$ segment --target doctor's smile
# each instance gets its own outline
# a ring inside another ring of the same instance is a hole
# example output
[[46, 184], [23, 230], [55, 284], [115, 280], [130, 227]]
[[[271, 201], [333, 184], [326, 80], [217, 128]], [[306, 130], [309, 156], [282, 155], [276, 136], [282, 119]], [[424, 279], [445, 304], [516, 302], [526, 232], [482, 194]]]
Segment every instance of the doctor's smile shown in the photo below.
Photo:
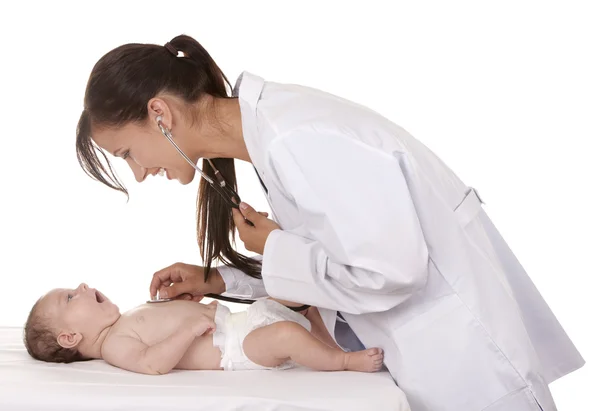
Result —
[[[128, 196], [128, 190], [111, 168], [111, 161], [126, 161], [137, 182], [160, 175], [186, 186], [199, 174], [196, 223], [199, 258], [191, 263], [178, 262], [155, 272], [149, 282], [149, 303], [122, 314], [107, 298], [99, 312], [85, 283], [74, 289], [70, 307], [53, 304], [60, 291], [49, 292], [32, 310], [28, 343], [33, 357], [57, 362], [99, 357], [119, 367], [141, 373], [162, 374], [175, 369], [212, 370], [269, 370], [276, 372], [301, 365], [317, 371], [387, 372], [405, 394], [412, 411], [550, 411], [556, 409], [548, 384], [583, 366], [585, 361], [486, 212], [479, 191], [462, 180], [445, 162], [405, 129], [366, 107], [312, 87], [271, 81], [244, 70], [233, 85], [206, 49], [195, 39], [182, 34], [163, 44], [124, 44], [100, 57], [90, 73], [75, 136], [76, 155], [82, 170], [93, 179]], [[256, 210], [239, 196], [235, 159], [249, 163], [269, 204], [269, 213]], [[36, 316], [43, 308], [56, 322], [46, 351], [39, 349]], [[202, 304], [204, 296], [250, 305], [244, 314], [231, 313], [220, 303]], [[142, 317], [146, 323], [169, 323], [167, 327], [144, 328], [129, 319]], [[251, 256], [237, 251], [233, 240], [237, 234]], [[83, 307], [75, 315], [72, 307]]]

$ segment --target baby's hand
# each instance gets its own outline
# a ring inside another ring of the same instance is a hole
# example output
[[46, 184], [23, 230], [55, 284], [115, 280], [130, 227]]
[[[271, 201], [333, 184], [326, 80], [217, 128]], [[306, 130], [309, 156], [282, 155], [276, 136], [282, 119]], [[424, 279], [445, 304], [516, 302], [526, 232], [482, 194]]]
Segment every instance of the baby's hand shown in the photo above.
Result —
[[211, 319], [204, 315], [195, 318], [191, 321], [192, 331], [197, 338], [203, 335], [209, 335], [213, 333], [216, 329], [216, 324]]

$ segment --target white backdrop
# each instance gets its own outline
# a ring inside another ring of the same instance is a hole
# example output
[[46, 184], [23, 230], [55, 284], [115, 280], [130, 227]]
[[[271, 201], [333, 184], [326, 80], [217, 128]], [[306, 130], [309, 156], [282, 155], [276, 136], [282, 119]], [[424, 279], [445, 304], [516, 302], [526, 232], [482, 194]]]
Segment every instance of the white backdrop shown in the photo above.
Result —
[[[108, 50], [127, 42], [163, 43], [184, 32], [200, 40], [233, 83], [243, 69], [273, 81], [299, 83], [329, 91], [371, 107], [398, 123], [440, 155], [467, 184], [477, 187], [487, 205], [487, 210], [589, 363], [582, 369], [551, 386], [560, 410], [582, 410], [597, 406], [592, 398], [592, 379], [599, 383], [598, 286], [599, 179], [598, 151], [600, 95], [600, 24], [595, 2], [467, 1], [369, 2], [282, 1], [179, 1], [161, 1], [45, 2], [16, 1], [3, 5], [0, 32], [1, 85], [0, 188], [0, 263], [4, 286], [0, 310], [0, 325], [22, 325], [33, 302], [51, 287], [75, 287], [81, 280], [103, 291], [125, 311], [147, 299], [151, 274], [176, 261], [200, 263], [195, 238], [195, 202], [198, 179], [186, 187], [154, 176], [140, 186], [122, 161], [113, 163], [131, 193], [131, 200], [89, 179], [79, 167], [75, 156], [75, 126], [81, 111], [85, 84], [94, 63]], [[241, 197], [260, 210], [269, 211], [250, 165], [237, 163]]]

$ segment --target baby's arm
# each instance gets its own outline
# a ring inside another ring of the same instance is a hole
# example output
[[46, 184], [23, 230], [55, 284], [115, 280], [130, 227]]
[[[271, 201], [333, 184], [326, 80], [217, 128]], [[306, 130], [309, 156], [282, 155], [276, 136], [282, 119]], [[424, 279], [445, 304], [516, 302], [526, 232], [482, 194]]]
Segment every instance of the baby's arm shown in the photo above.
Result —
[[189, 326], [180, 327], [165, 339], [156, 344], [149, 346], [135, 337], [124, 335], [109, 336], [102, 346], [102, 357], [108, 363], [120, 368], [139, 373], [156, 375], [165, 374], [172, 370], [179, 362], [194, 340], [201, 335], [214, 332], [216, 326], [208, 317], [202, 316], [203, 318], [194, 320]]

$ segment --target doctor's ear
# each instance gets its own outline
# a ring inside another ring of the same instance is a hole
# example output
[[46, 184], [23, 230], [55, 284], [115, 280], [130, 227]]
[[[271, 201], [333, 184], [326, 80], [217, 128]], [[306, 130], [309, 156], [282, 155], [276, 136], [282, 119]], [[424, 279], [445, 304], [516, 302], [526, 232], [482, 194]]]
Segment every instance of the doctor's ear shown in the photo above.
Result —
[[161, 98], [152, 98], [148, 103], [147, 107], [148, 111], [148, 115], [151, 122], [154, 123], [154, 127], [156, 127], [159, 119], [162, 122], [163, 126], [170, 130], [173, 125], [173, 114], [169, 106], [165, 100]]
[[77, 347], [83, 338], [82, 334], [78, 333], [61, 332], [57, 337], [57, 341], [60, 346], [64, 348], [71, 349]]

